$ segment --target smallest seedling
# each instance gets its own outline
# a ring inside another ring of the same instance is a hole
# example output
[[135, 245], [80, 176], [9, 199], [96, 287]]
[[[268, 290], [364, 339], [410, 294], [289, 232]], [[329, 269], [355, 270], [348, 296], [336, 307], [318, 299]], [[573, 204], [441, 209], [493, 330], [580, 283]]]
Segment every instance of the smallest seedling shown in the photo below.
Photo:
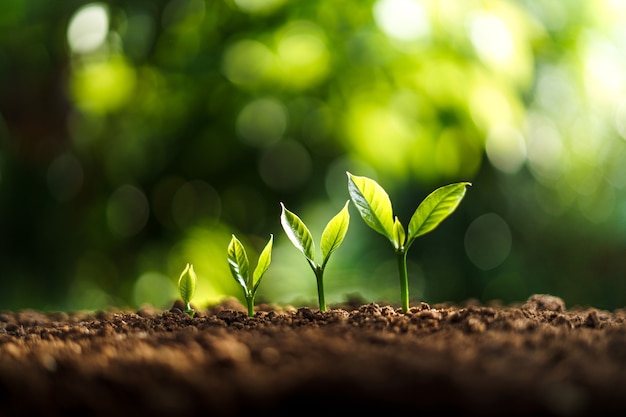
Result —
[[197, 277], [193, 268], [192, 264], [187, 263], [186, 267], [181, 274], [178, 283], [178, 287], [180, 295], [184, 304], [184, 312], [188, 314], [191, 317], [193, 317], [195, 312], [190, 306], [190, 302], [194, 295], [196, 288], [197, 281]]

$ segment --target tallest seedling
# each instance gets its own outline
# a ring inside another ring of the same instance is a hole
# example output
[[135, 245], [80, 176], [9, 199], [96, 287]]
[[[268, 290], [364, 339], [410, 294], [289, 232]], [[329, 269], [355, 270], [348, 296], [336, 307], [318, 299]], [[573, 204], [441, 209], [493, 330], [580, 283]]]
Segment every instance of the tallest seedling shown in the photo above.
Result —
[[407, 251], [416, 238], [433, 230], [456, 209], [465, 195], [467, 187], [472, 185], [468, 182], [460, 182], [441, 187], [435, 190], [421, 202], [410, 220], [407, 233], [398, 218], [394, 216], [391, 202], [387, 193], [376, 181], [363, 176], [355, 176], [347, 171], [349, 194], [360, 215], [368, 226], [389, 239], [395, 250], [400, 279], [402, 310], [406, 313], [409, 309], [409, 302], [408, 279], [406, 261]]

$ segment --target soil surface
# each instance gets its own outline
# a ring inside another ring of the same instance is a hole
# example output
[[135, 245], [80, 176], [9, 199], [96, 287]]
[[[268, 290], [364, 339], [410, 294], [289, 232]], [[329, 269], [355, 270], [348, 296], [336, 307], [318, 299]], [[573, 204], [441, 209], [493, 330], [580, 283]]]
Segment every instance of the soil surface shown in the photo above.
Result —
[[469, 415], [579, 416], [626, 415], [626, 310], [606, 311], [590, 308], [567, 309], [561, 299], [547, 295], [534, 295], [521, 305], [481, 304], [474, 303], [430, 305], [422, 303], [403, 313], [399, 308], [371, 303], [336, 306], [324, 313], [312, 308], [290, 308], [259, 305], [254, 317], [248, 318], [242, 305], [232, 300], [198, 312], [192, 319], [175, 308], [162, 312], [148, 307], [132, 312], [105, 311], [76, 313], [25, 311], [0, 313], [0, 416], [222, 416], [320, 413], [324, 415], [355, 413], [390, 415], [397, 412]]

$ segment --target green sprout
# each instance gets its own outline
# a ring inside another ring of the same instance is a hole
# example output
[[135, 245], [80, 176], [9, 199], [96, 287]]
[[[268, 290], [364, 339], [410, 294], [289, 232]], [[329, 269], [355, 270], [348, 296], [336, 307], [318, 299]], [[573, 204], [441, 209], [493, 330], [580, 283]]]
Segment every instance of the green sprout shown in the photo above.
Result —
[[322, 233], [321, 242], [322, 264], [315, 263], [315, 247], [312, 236], [308, 228], [298, 216], [286, 209], [283, 203], [280, 203], [282, 210], [280, 220], [283, 228], [287, 236], [294, 246], [303, 253], [316, 276], [319, 306], [320, 311], [326, 312], [326, 305], [323, 278], [325, 268], [330, 256], [341, 244], [347, 232], [350, 218], [349, 214], [348, 205], [350, 201], [348, 200], [341, 211], [330, 220]]
[[251, 279], [249, 273], [249, 261], [244, 246], [233, 234], [228, 247], [228, 261], [231, 273], [237, 282], [242, 287], [244, 296], [247, 306], [247, 312], [249, 317], [254, 317], [254, 302], [257, 290], [263, 276], [271, 262], [271, 254], [273, 243], [273, 235], [270, 234], [270, 239], [261, 253]]
[[178, 287], [180, 295], [184, 304], [184, 312], [188, 314], [191, 317], [193, 317], [195, 312], [190, 306], [190, 302], [194, 295], [196, 288], [197, 281], [197, 277], [191, 264], [187, 263], [186, 267], [181, 274], [178, 283]]
[[406, 313], [409, 309], [409, 300], [408, 279], [406, 261], [407, 251], [416, 238], [433, 230], [458, 207], [466, 192], [467, 187], [472, 185], [468, 182], [460, 182], [440, 187], [427, 196], [419, 205], [410, 220], [407, 235], [397, 216], [393, 216], [392, 204], [386, 191], [375, 181], [366, 177], [355, 176], [347, 171], [349, 193], [353, 202], [364, 221], [370, 228], [388, 238], [394, 246], [399, 272], [401, 292], [402, 310]]

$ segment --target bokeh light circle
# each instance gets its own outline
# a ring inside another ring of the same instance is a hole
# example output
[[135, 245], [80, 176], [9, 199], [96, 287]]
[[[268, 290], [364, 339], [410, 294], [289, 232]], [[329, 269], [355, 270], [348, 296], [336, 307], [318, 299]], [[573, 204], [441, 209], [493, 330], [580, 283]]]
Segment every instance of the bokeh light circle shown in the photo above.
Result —
[[266, 184], [274, 189], [286, 191], [300, 187], [310, 177], [312, 166], [311, 157], [306, 149], [296, 141], [289, 140], [280, 142], [276, 145], [269, 148], [261, 155], [259, 162], [259, 173]]
[[510, 229], [508, 225], [504, 219], [495, 213], [487, 213], [475, 219], [468, 227], [465, 234], [465, 248], [467, 256], [474, 265], [480, 269], [485, 270], [490, 270], [495, 268], [502, 264], [508, 257], [512, 246], [512, 237]]
[[107, 220], [109, 228], [114, 234], [124, 238], [131, 237], [137, 234], [144, 228], [147, 223], [149, 215], [149, 205], [147, 197], [141, 190], [134, 186], [127, 184], [116, 189], [110, 197], [107, 204], [106, 211]]

